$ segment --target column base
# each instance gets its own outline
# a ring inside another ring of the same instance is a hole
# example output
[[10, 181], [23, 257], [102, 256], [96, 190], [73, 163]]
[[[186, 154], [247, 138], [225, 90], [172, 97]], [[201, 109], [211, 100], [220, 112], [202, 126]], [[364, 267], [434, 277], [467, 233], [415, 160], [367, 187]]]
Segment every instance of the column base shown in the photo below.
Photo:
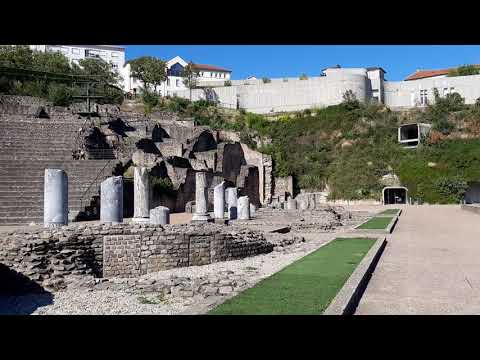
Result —
[[132, 218], [132, 222], [141, 223], [150, 223], [150, 218], [141, 218], [139, 217], [135, 218], [136, 217]]
[[199, 214], [195, 213], [192, 218], [191, 222], [209, 222], [213, 221], [213, 220], [208, 213], [203, 214]]

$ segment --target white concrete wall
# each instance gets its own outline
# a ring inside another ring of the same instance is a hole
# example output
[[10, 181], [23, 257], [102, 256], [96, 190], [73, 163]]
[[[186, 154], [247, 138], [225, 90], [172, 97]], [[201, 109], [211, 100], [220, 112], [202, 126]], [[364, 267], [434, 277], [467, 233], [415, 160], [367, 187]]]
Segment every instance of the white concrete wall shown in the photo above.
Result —
[[480, 96], [480, 75], [470, 75], [472, 76], [449, 77], [420, 79], [418, 80], [393, 82], [384, 82], [385, 104], [390, 107], [411, 107], [420, 104], [420, 90], [428, 90], [427, 98], [430, 104], [434, 102], [433, 88], [437, 88], [441, 97], [443, 94], [443, 89], [447, 88], [450, 93], [452, 87], [454, 92], [458, 92], [465, 100], [465, 104], [473, 104]]
[[[235, 108], [238, 95], [239, 107], [253, 113], [264, 113], [301, 110], [307, 108], [328, 106], [338, 104], [343, 101], [343, 94], [348, 90], [352, 90], [360, 101], [366, 101], [369, 96], [370, 86], [366, 75], [337, 73], [332, 76], [318, 77], [301, 80], [296, 79], [288, 82], [278, 81], [272, 81], [271, 83], [251, 85], [241, 85], [226, 87], [219, 87], [212, 89], [217, 95], [221, 106]], [[205, 99], [203, 90], [195, 90], [191, 100]], [[179, 92], [177, 96], [189, 97], [189, 92]]]

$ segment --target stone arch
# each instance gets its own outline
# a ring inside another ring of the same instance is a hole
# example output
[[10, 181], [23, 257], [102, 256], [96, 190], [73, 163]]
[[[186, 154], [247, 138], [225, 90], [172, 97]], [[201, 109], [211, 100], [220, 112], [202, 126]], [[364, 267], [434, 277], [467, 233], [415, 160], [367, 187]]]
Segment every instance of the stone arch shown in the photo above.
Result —
[[159, 150], [155, 144], [151, 139], [144, 138], [142, 139], [141, 139], [135, 144], [137, 149], [143, 150], [144, 153], [148, 153], [152, 154], [159, 155], [161, 154]]
[[217, 148], [217, 143], [215, 139], [215, 138], [211, 132], [207, 130], [204, 130], [195, 140], [192, 150], [194, 152], [201, 152], [218, 149]]
[[222, 166], [222, 173], [225, 179], [230, 181], [236, 184], [237, 180], [237, 177], [240, 173], [242, 165], [247, 165], [244, 153], [242, 147], [240, 143], [237, 142], [235, 143], [224, 144], [223, 151], [221, 162]]
[[164, 138], [168, 138], [170, 137], [166, 131], [162, 127], [157, 124], [154, 127], [152, 130], [152, 141], [155, 142], [162, 142]]

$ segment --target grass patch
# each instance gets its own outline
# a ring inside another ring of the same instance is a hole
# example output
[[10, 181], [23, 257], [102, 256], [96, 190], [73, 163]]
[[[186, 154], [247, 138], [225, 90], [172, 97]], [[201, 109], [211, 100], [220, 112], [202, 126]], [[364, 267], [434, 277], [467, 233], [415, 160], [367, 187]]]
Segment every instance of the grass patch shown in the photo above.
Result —
[[379, 214], [384, 215], [396, 215], [398, 213], [399, 209], [388, 209], [383, 211]]
[[366, 238], [338, 238], [328, 244], [288, 266], [275, 274], [211, 310], [208, 314], [217, 315], [297, 315], [320, 314], [326, 309], [373, 244], [376, 239]]
[[367, 222], [361, 225], [358, 229], [386, 229], [393, 217], [374, 217]]

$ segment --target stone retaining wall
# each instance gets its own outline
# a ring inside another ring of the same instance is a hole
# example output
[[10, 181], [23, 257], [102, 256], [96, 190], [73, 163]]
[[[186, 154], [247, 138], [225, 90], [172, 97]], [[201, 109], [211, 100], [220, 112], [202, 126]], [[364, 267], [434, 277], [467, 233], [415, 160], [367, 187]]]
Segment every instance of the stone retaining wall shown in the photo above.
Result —
[[162, 270], [193, 265], [203, 265], [215, 262], [242, 258], [272, 251], [274, 246], [266, 241], [261, 232], [245, 231], [237, 233], [229, 232], [229, 228], [214, 224], [182, 225], [168, 225], [164, 226], [145, 224], [123, 224], [115, 225], [100, 224], [92, 225], [73, 225], [51, 230], [39, 230], [10, 232], [2, 234], [0, 238], [0, 263], [12, 270], [25, 276], [30, 280], [50, 290], [65, 288], [71, 275], [93, 275], [99, 277], [133, 277]]

